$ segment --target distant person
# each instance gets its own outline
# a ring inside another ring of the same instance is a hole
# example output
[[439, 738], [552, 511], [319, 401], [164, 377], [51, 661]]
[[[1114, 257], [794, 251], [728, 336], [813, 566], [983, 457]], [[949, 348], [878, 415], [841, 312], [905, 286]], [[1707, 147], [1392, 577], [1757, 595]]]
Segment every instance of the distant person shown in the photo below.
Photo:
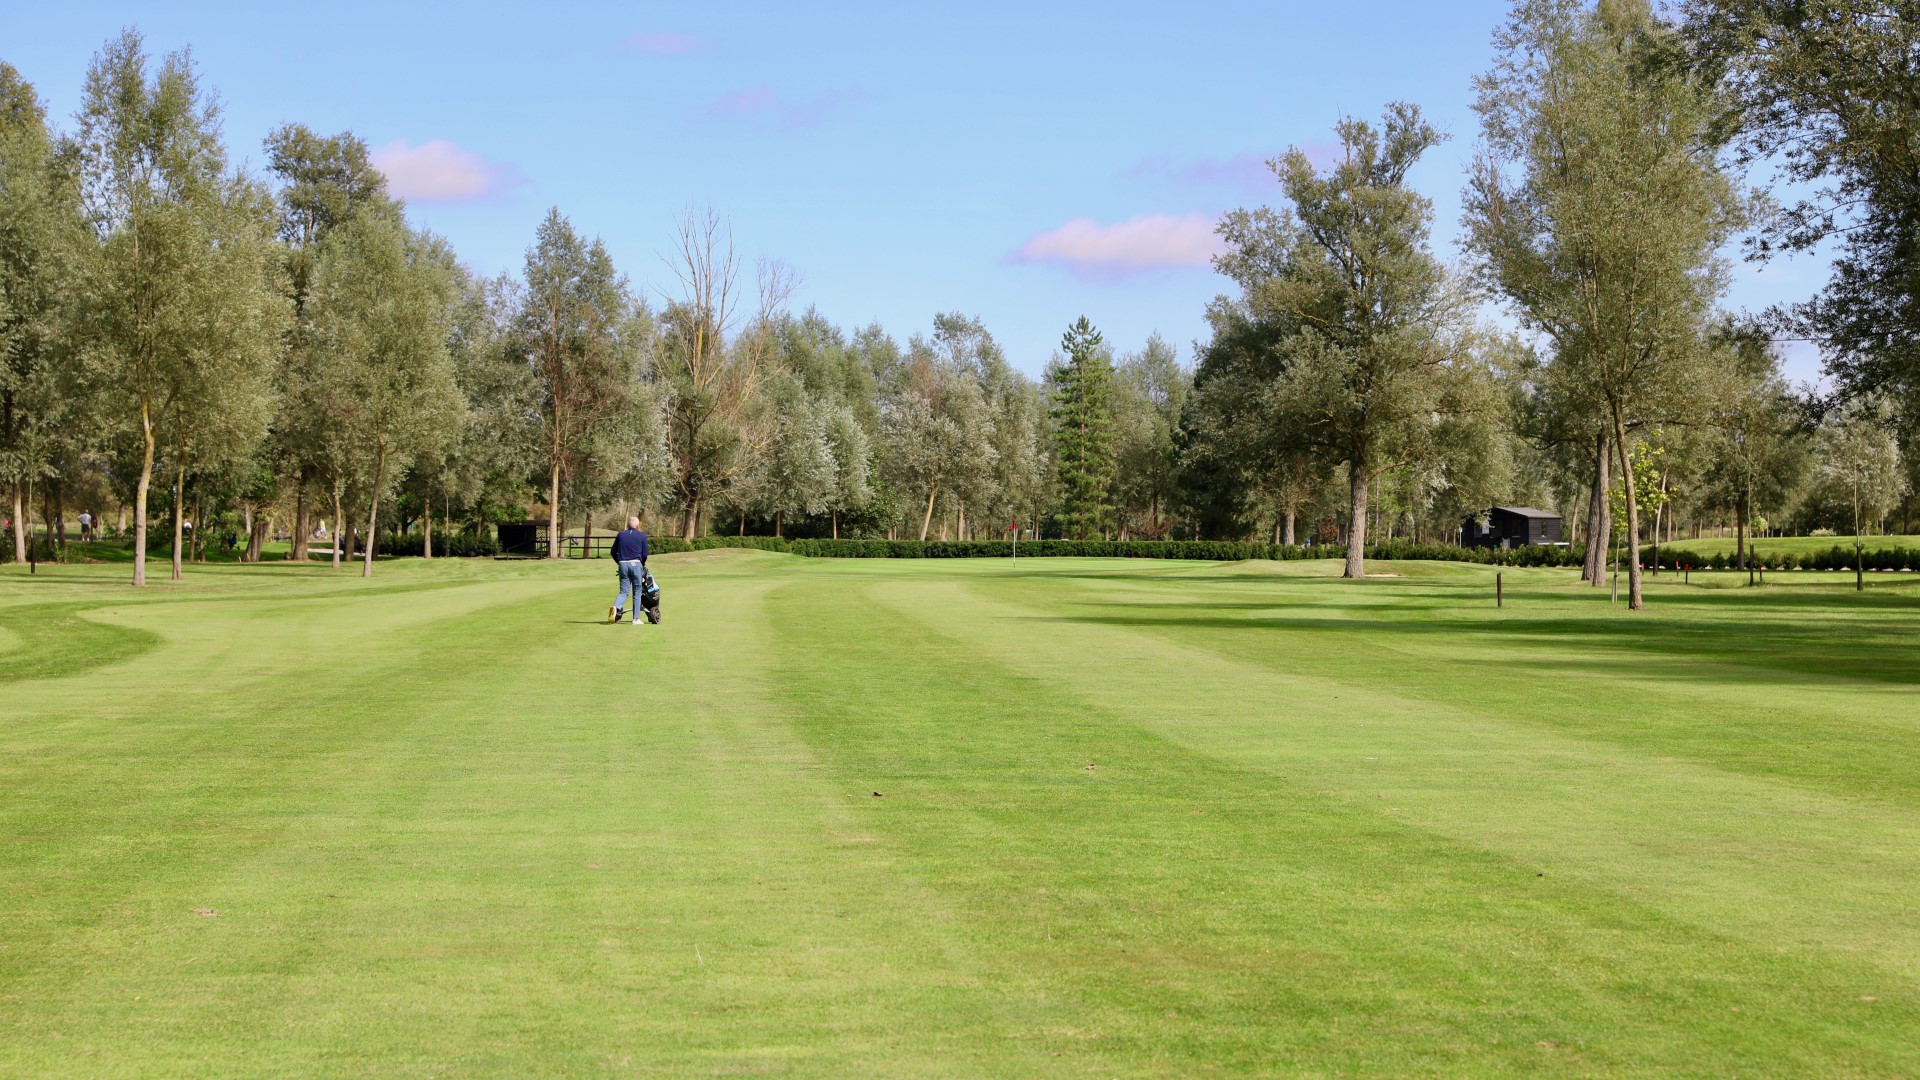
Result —
[[82, 542], [92, 540], [93, 516], [88, 512], [82, 511], [78, 517]]
[[630, 516], [626, 528], [616, 535], [611, 554], [615, 561], [619, 586], [614, 607], [610, 608], [609, 619], [610, 623], [618, 623], [627, 610], [626, 605], [630, 597], [632, 605], [632, 625], [638, 626], [642, 623], [641, 595], [649, 549], [648, 534], [641, 530], [641, 519], [637, 516]]

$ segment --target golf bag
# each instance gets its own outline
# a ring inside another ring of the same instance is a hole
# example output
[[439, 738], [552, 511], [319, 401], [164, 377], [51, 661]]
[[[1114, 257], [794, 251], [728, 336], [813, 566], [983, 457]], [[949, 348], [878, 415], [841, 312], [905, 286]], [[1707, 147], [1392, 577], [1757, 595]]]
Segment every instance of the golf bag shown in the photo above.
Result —
[[657, 624], [661, 622], [660, 590], [650, 571], [644, 570], [638, 602], [649, 624]]

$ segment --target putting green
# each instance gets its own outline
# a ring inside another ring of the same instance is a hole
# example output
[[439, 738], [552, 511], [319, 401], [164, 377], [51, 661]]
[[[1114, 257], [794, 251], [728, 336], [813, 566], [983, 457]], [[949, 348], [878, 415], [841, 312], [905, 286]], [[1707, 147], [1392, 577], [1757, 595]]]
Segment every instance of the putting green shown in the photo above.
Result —
[[1702, 588], [1649, 579], [1649, 611], [1633, 616], [1561, 570], [1505, 570], [1506, 608], [1493, 608], [1491, 568], [1378, 563], [1379, 580], [1338, 581], [1333, 563], [1212, 564], [1106, 560], [823, 560], [722, 550], [656, 559], [667, 619], [659, 628], [604, 624], [614, 582], [604, 563], [385, 562], [371, 582], [318, 565], [195, 566], [186, 582], [129, 590], [123, 565], [0, 573], [0, 1075], [32, 1076], [732, 1074], [813, 1075], [1920, 1075], [1920, 662], [1920, 575], [1879, 575], [1862, 595], [1830, 574], [1771, 574], [1766, 589]]

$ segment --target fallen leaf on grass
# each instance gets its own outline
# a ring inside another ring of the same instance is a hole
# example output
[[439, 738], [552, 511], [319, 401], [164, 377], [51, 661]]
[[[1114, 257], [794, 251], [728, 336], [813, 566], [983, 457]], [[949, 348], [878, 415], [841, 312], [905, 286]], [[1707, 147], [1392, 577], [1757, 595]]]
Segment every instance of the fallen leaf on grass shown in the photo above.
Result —
[[195, 908], [194, 914], [204, 917], [216, 917], [218, 913], [216, 909], [208, 908]]
[[884, 797], [881, 792], [877, 791], [872, 792], [873, 797]]

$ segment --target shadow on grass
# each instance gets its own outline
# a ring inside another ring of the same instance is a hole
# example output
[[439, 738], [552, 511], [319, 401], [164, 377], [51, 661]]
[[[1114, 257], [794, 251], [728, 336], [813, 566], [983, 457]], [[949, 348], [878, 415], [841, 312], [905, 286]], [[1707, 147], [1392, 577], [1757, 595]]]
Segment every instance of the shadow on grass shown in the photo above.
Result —
[[[1670, 678], [1708, 678], [1698, 671], [1701, 662], [1920, 686], [1920, 660], [1912, 646], [1911, 627], [1901, 622], [1849, 628], [1844, 634], [1811, 622], [1784, 625], [1772, 622], [1682, 621], [1611, 617], [1514, 618], [1487, 612], [1477, 619], [1435, 618], [1428, 611], [1410, 612], [1405, 619], [1331, 612], [1319, 617], [1297, 617], [1278, 614], [1225, 616], [1210, 613], [1228, 605], [1193, 605], [1189, 615], [1180, 615], [1181, 605], [1096, 602], [1082, 606], [1131, 610], [1152, 606], [1154, 613], [1016, 616], [1022, 621], [1092, 624], [1153, 631], [1192, 630], [1238, 634], [1286, 631], [1350, 638], [1408, 636], [1506, 648], [1518, 644], [1555, 653], [1551, 661], [1512, 654], [1507, 662], [1551, 667], [1589, 663], [1564, 655], [1570, 646], [1602, 650], [1613, 656], [1636, 655], [1645, 659], [1634, 670], [1645, 675], [1663, 669]], [[1241, 603], [1235, 607], [1271, 612], [1286, 605]], [[1618, 659], [1590, 663], [1598, 671], [1618, 670]]]

